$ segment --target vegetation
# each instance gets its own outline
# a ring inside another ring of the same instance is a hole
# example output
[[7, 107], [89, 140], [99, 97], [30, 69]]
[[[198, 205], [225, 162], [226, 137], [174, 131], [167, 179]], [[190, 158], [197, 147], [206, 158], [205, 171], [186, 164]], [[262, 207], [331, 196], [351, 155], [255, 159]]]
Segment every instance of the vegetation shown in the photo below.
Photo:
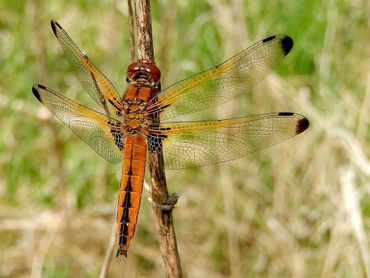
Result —
[[[369, 22], [370, 6], [368, 1], [298, 1], [294, 0], [262, 1], [219, 0], [197, 1], [160, 1], [153, 1], [152, 8], [156, 61], [162, 71], [163, 87], [217, 64], [258, 40], [277, 33], [289, 34], [295, 41], [294, 48], [282, 65], [248, 95], [217, 110], [219, 119], [231, 114], [240, 116], [279, 111], [294, 111], [307, 116], [312, 124], [307, 131], [291, 140], [241, 159], [210, 167], [167, 172], [169, 189], [183, 193], [174, 214], [176, 232], [184, 274], [189, 277], [253, 277], [258, 276], [281, 277], [364, 277], [370, 275], [370, 255], [368, 238], [370, 231], [370, 134], [369, 130], [370, 88], [370, 29]], [[96, 277], [99, 273], [113, 225], [121, 165], [111, 165], [95, 153], [38, 103], [30, 91], [33, 83], [41, 83], [80, 102], [95, 107], [73, 74], [50, 28], [50, 19], [56, 19], [102, 71], [110, 78], [120, 92], [124, 90], [125, 71], [129, 58], [129, 42], [126, 1], [20, 1], [2, 0], [0, 7], [0, 277]], [[148, 193], [144, 192], [137, 232], [126, 259], [113, 259], [108, 277], [157, 277], [164, 275]]]

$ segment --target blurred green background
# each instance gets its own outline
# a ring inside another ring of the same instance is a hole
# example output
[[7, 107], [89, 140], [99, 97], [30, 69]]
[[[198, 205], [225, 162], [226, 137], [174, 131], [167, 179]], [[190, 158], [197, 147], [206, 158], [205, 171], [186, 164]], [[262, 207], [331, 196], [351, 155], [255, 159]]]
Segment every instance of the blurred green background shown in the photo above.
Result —
[[[369, 130], [370, 84], [370, 2], [365, 0], [311, 1], [284, 0], [272, 1], [210, 0], [169, 1], [152, 1], [153, 30], [156, 61], [162, 72], [162, 88], [217, 64], [256, 41], [277, 33], [289, 34], [295, 41], [294, 48], [282, 65], [249, 94], [225, 106], [236, 115], [249, 115], [278, 111], [295, 111], [308, 117], [312, 125], [307, 131], [291, 140], [241, 159], [215, 166], [189, 170], [167, 171], [169, 190], [183, 193], [173, 216], [184, 274], [188, 277], [364, 277], [370, 275], [369, 237], [370, 233], [370, 134]], [[41, 83], [81, 103], [95, 105], [82, 90], [50, 28], [50, 19], [56, 19], [122, 93], [124, 87], [125, 71], [129, 61], [127, 1], [21, 1], [1, 0], [0, 8], [0, 277], [95, 277], [99, 275], [114, 219], [121, 165], [111, 165], [96, 154], [66, 127], [52, 116], [32, 95], [31, 88], [34, 83]], [[108, 277], [162, 277], [163, 270], [151, 206], [147, 199], [149, 195], [145, 190], [135, 238], [130, 248], [128, 259], [112, 259]]]

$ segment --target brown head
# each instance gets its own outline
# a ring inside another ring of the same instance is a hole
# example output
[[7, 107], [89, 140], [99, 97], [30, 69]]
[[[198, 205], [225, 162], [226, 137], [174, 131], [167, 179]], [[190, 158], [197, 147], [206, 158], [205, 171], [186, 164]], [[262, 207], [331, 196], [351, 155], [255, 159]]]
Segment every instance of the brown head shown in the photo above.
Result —
[[137, 85], [142, 86], [157, 86], [159, 82], [160, 78], [160, 71], [158, 67], [152, 62], [151, 62], [144, 60], [140, 60], [137, 62], [135, 62], [129, 65], [127, 71], [127, 76], [126, 80], [129, 84], [133, 86]]

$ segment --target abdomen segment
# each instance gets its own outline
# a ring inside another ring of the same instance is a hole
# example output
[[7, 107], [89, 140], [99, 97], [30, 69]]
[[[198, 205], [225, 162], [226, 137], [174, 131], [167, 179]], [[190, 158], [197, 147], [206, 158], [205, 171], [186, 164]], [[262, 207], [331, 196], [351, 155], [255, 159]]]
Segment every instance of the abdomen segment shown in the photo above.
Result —
[[117, 217], [117, 223], [119, 246], [117, 253], [117, 255], [123, 255], [127, 256], [127, 251], [134, 235], [140, 206], [145, 169], [147, 146], [145, 137], [138, 135], [127, 135], [124, 144], [124, 159], [122, 169], [122, 175], [118, 200]]

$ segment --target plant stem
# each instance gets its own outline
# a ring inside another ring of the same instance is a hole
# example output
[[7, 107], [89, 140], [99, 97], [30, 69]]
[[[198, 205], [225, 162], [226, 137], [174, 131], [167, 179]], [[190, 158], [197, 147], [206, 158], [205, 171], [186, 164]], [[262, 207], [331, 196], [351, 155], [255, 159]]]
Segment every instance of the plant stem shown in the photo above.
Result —
[[[149, 167], [151, 175], [152, 197], [152, 205], [156, 220], [157, 233], [164, 265], [166, 277], [181, 277], [182, 273], [180, 260], [178, 252], [176, 238], [173, 224], [172, 209], [168, 210], [164, 210], [161, 206], [169, 199], [164, 169], [164, 161], [162, 151], [156, 152], [149, 152], [148, 157]], [[151, 16], [150, 9], [150, 0], [135, 0], [136, 22], [138, 54], [139, 59], [144, 59], [150, 62], [154, 62], [154, 52], [152, 36]]]

